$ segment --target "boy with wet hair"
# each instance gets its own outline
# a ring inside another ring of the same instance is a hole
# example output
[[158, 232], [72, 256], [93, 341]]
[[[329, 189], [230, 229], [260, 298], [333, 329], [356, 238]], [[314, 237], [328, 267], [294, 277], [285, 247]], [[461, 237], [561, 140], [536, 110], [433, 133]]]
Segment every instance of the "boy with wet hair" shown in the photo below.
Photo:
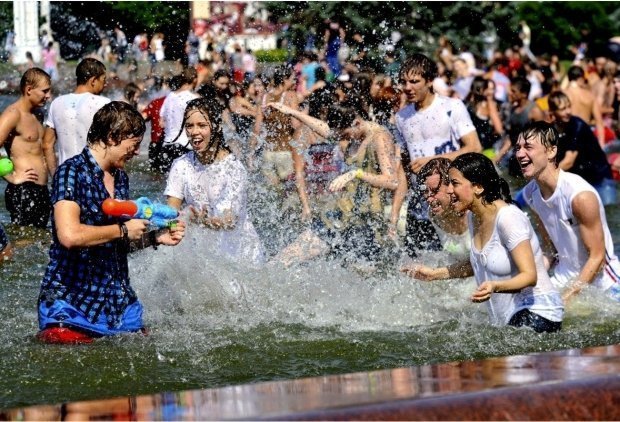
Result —
[[22, 226], [33, 226], [39, 228], [47, 228], [51, 207], [47, 185], [48, 173], [42, 146], [42, 141], [44, 130], [39, 120], [35, 114], [38, 108], [43, 107], [49, 99], [51, 94], [51, 78], [46, 72], [39, 68], [31, 68], [24, 73], [20, 82], [20, 88], [21, 94], [18, 100], [8, 106], [0, 116], [0, 147], [4, 146], [14, 165], [14, 171], [3, 178], [8, 182], [5, 192], [5, 203], [10, 214], [12, 223]]
[[107, 98], [101, 95], [106, 85], [106, 69], [103, 63], [93, 58], [86, 58], [80, 62], [76, 68], [76, 89], [71, 93], [60, 96], [52, 101], [45, 124], [46, 128], [43, 140], [43, 147], [49, 172], [53, 176], [58, 165], [62, 164], [67, 159], [80, 153], [86, 144], [87, 135], [95, 113], [104, 105], [111, 101]]
[[563, 291], [563, 298], [566, 302], [587, 286], [592, 285], [604, 291], [615, 300], [620, 301], [620, 263], [614, 252], [614, 246], [607, 222], [603, 204], [595, 189], [580, 176], [564, 171], [557, 167], [558, 133], [553, 125], [542, 121], [529, 124], [521, 133], [515, 147], [515, 154], [524, 176], [529, 182], [522, 191], [526, 202], [536, 213], [542, 222], [557, 252], [557, 259], [553, 267], [552, 283]]
[[179, 221], [173, 228], [147, 232], [149, 220], [131, 219], [126, 222], [102, 213], [102, 204], [105, 199], [112, 198], [124, 200], [129, 199], [128, 177], [124, 170], [125, 163], [137, 155], [146, 126], [139, 112], [127, 103], [115, 101], [104, 105], [95, 115], [87, 137], [87, 145], [80, 153], [60, 165], [54, 176], [52, 187], [53, 216], [52, 221], [53, 238], [49, 253], [50, 261], [41, 285], [38, 308], [40, 339], [53, 343], [89, 343], [93, 338], [143, 330], [142, 306], [130, 284], [128, 270], [128, 253], [133, 250], [161, 244], [174, 246], [184, 237], [185, 224]]

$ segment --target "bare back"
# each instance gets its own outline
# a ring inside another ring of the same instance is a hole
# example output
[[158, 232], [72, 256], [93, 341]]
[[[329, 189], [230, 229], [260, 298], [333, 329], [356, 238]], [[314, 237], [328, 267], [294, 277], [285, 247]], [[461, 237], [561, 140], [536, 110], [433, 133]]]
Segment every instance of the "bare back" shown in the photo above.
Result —
[[565, 91], [565, 93], [570, 99], [572, 110], [572, 114], [584, 120], [586, 123], [591, 124], [593, 119], [593, 113], [595, 98], [591, 91], [575, 86], [569, 86]]

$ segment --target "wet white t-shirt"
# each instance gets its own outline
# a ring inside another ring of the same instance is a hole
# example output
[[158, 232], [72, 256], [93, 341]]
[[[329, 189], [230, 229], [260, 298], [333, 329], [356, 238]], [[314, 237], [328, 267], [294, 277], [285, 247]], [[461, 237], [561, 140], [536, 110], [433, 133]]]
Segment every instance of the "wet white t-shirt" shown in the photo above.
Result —
[[410, 104], [396, 114], [396, 127], [401, 134], [407, 146], [411, 158], [428, 157], [450, 152], [457, 151], [460, 147], [460, 138], [476, 130], [464, 103], [460, 100], [436, 95], [431, 105], [422, 111], [417, 111], [414, 105]]
[[223, 217], [226, 210], [231, 210], [236, 222], [234, 228], [230, 230], [215, 230], [192, 225], [188, 230], [188, 236], [190, 231], [200, 230], [204, 235], [199, 239], [194, 237], [195, 241], [206, 242], [205, 250], [214, 249], [225, 257], [244, 260], [244, 262], [257, 264], [264, 261], [263, 247], [259, 237], [247, 213], [247, 197], [248, 177], [247, 172], [242, 163], [231, 153], [221, 160], [209, 165], [205, 165], [199, 162], [192, 150], [174, 161], [169, 174], [165, 194], [185, 201], [186, 205], [191, 205], [199, 209], [205, 209], [210, 217]]
[[45, 125], [55, 130], [57, 139], [56, 144], [57, 151], [58, 165], [62, 164], [66, 160], [80, 153], [86, 145], [87, 135], [93, 120], [95, 113], [106, 104], [110, 102], [108, 98], [90, 93], [79, 93], [81, 94], [70, 93], [59, 97], [53, 100], [49, 109]]
[[[490, 300], [486, 301], [491, 322], [496, 325], [506, 325], [514, 314], [523, 309], [528, 309], [532, 312], [549, 320], [559, 322], [563, 317], [563, 303], [560, 295], [551, 282], [544, 265], [543, 256], [537, 236], [534, 232], [530, 221], [526, 214], [514, 205], [508, 205], [499, 209], [496, 216], [494, 231], [489, 240], [479, 251], [473, 242], [471, 246], [470, 260], [478, 286], [486, 281], [506, 280], [512, 278], [519, 272], [510, 252], [523, 241], [529, 241], [534, 255], [537, 274], [537, 284], [533, 287], [526, 287], [515, 293], [492, 293]], [[470, 233], [473, 239], [473, 216], [470, 212], [468, 219]]]

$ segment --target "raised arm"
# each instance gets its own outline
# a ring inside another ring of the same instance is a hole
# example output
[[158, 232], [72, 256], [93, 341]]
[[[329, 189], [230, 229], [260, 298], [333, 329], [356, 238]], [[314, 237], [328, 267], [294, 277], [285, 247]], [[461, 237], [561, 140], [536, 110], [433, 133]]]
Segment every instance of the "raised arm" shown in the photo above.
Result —
[[300, 111], [283, 104], [277, 103], [267, 103], [267, 106], [277, 110], [285, 114], [297, 119], [319, 135], [324, 138], [328, 137], [330, 133], [330, 129], [328, 125], [324, 122], [320, 120], [310, 116]]
[[380, 169], [380, 174], [375, 174], [366, 172], [359, 168], [351, 170], [339, 176], [330, 183], [329, 190], [334, 191], [342, 189], [347, 183], [356, 178], [374, 187], [392, 190], [396, 190], [398, 186], [397, 165], [397, 161], [395, 155], [395, 148], [391, 139], [391, 135], [386, 131], [382, 131], [365, 139], [360, 147], [363, 152], [364, 143], [366, 149], [373, 143], [373, 149], [376, 154]]

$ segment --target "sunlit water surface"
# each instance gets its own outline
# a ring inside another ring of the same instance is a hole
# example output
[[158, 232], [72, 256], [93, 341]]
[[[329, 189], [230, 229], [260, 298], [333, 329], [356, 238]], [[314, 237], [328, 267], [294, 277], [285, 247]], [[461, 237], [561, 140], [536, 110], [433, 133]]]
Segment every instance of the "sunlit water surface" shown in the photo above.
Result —
[[[430, 283], [416, 282], [398, 274], [395, 261], [373, 273], [347, 268], [336, 261], [320, 260], [286, 269], [273, 263], [258, 269], [217, 257], [208, 250], [164, 248], [138, 252], [129, 258], [132, 283], [145, 307], [145, 320], [151, 335], [126, 335], [99, 340], [88, 346], [61, 346], [40, 344], [35, 338], [37, 328], [36, 299], [47, 261], [50, 233], [11, 226], [0, 194], [0, 219], [17, 245], [14, 261], [0, 268], [0, 319], [4, 325], [0, 333], [0, 408], [218, 386], [370, 370], [619, 343], [620, 337], [619, 307], [595, 292], [586, 292], [568, 308], [561, 333], [538, 335], [527, 329], [500, 328], [489, 326], [485, 306], [467, 300], [475, 285], [473, 279]], [[252, 215], [270, 256], [293, 239], [301, 229], [295, 213], [276, 213], [274, 194], [256, 186], [250, 189]], [[162, 202], [165, 179], [147, 172], [143, 154], [129, 168], [132, 196], [146, 195]], [[606, 209], [613, 233], [620, 233], [620, 213], [617, 206]], [[429, 265], [445, 262], [446, 256], [437, 253], [424, 259]], [[184, 242], [194, 241], [191, 230]]]

